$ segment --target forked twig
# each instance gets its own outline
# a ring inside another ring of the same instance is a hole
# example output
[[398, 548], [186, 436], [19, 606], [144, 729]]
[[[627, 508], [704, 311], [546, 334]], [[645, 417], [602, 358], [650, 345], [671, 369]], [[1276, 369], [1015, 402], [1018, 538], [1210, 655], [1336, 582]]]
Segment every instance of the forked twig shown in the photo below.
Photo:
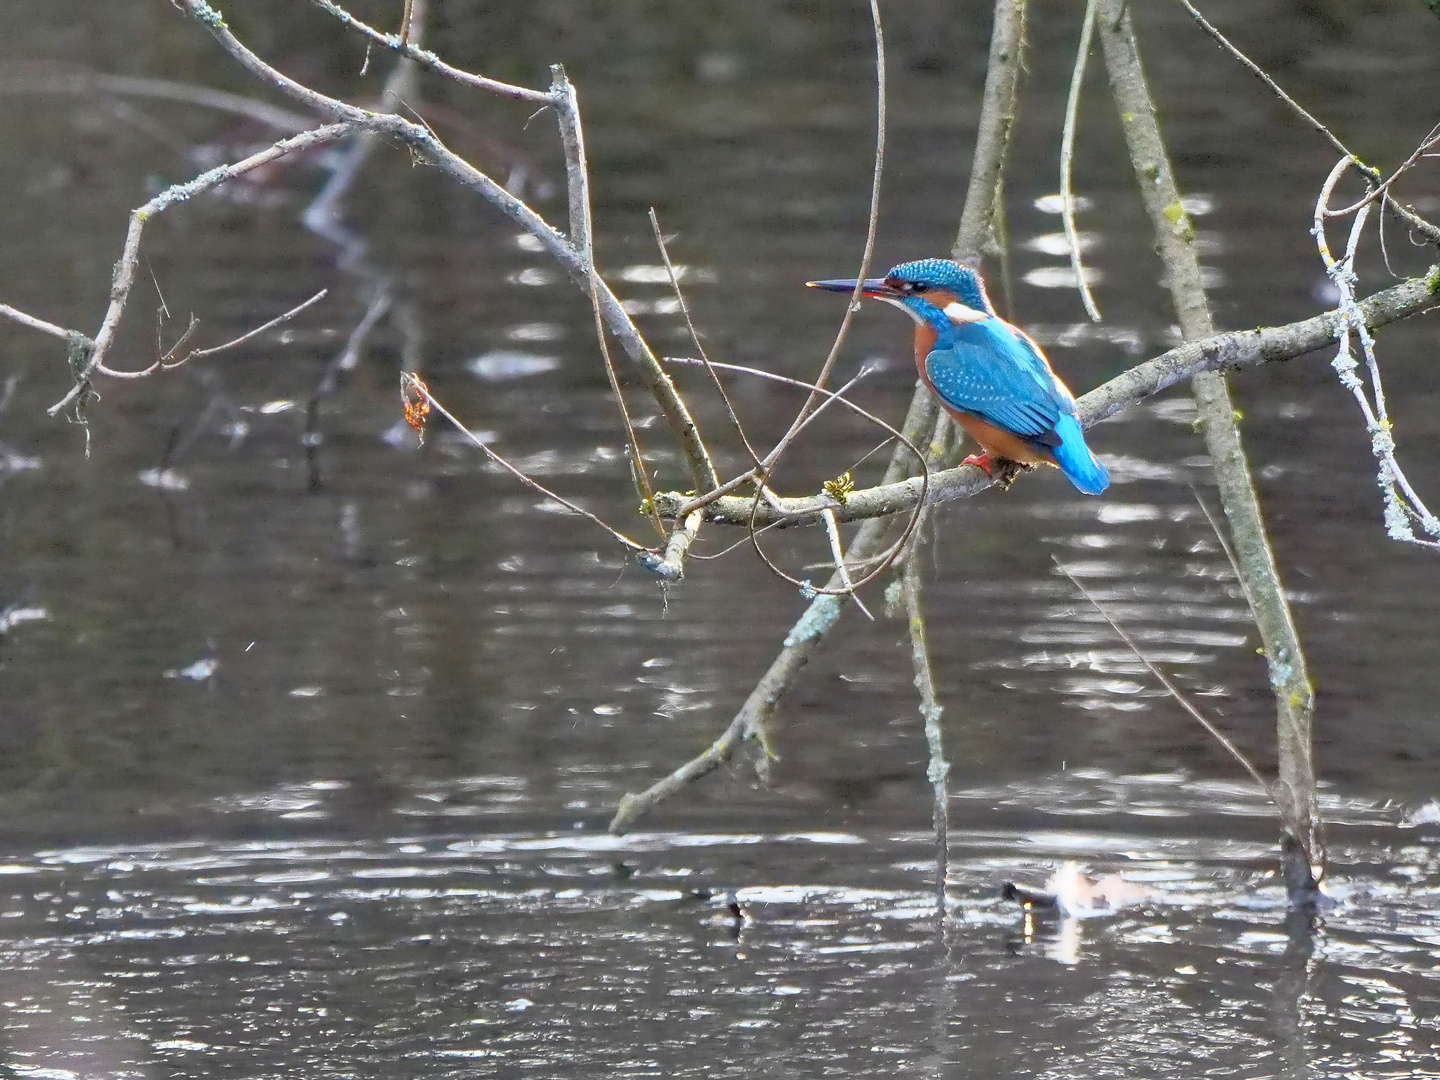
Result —
[[105, 369], [103, 373], [115, 378], [134, 379], [145, 377], [162, 370], [171, 370], [194, 360], [213, 356], [246, 343], [291, 320], [326, 297], [329, 289], [321, 289], [307, 300], [270, 320], [220, 345], [194, 349], [177, 359], [172, 359], [174, 355], [199, 326], [199, 320], [193, 318], [182, 336], [167, 352], [148, 368], [138, 371], [122, 372]]
[[[1328, 275], [1339, 293], [1341, 319], [1337, 334], [1340, 345], [1332, 364], [1343, 386], [1352, 394], [1361, 410], [1371, 441], [1372, 454], [1378, 462], [1377, 481], [1384, 503], [1384, 519], [1388, 535], [1395, 540], [1412, 543], [1433, 550], [1440, 550], [1440, 522], [1416, 493], [1395, 456], [1396, 444], [1388, 414], [1373, 338], [1355, 301], [1354, 289], [1358, 279], [1354, 267], [1359, 242], [1371, 205], [1358, 203], [1343, 258], [1337, 259], [1331, 254], [1325, 232], [1326, 209], [1335, 187], [1347, 169], [1348, 159], [1341, 159], [1329, 174], [1315, 205], [1312, 232]], [[1370, 395], [1367, 399], [1363, 381], [1354, 373], [1359, 366], [1352, 353], [1351, 336], [1358, 338], [1370, 380]], [[1417, 536], [1412, 522], [1417, 523], [1430, 539]]]

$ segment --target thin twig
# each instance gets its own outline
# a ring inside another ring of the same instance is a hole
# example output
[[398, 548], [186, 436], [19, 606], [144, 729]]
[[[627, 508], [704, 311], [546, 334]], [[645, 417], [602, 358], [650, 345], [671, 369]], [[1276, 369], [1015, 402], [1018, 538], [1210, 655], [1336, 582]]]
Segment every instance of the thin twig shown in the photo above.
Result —
[[1411, 228], [1421, 233], [1429, 243], [1440, 243], [1440, 228], [1422, 218], [1411, 210], [1395, 201], [1388, 193], [1389, 184], [1410, 165], [1409, 161], [1387, 181], [1382, 183], [1380, 171], [1369, 165], [1353, 152], [1327, 127], [1306, 110], [1280, 87], [1274, 80], [1228, 39], [1197, 10], [1189, 0], [1179, 0], [1203, 30], [1261, 81], [1305, 122], [1330, 142], [1333, 147], [1348, 159], [1348, 164], [1364, 178], [1370, 190], [1365, 202], [1377, 196], [1384, 197], [1387, 206]]
[[[107, 373], [117, 377], [136, 378], [159, 369], [169, 370], [194, 360], [213, 356], [246, 343], [291, 320], [310, 307], [318, 303], [328, 295], [328, 289], [322, 289], [307, 300], [263, 324], [223, 344], [192, 350], [179, 359], [166, 362], [158, 362], [145, 372]], [[197, 319], [167, 356], [171, 355], [198, 324]]]
[[1182, 708], [1205, 729], [1260, 787], [1276, 808], [1284, 827], [1297, 837], [1304, 835], [1276, 795], [1273, 787], [1231, 739], [1203, 714], [1143, 652], [1126, 631], [1058, 558], [1053, 556], [1056, 565], [1080, 593], [1100, 614], [1131, 651]]
[[1091, 51], [1097, 4], [1097, 0], [1088, 0], [1084, 16], [1066, 107], [1060, 157], [1061, 168], [1060, 187], [1062, 206], [1062, 220], [1070, 255], [1071, 264], [1084, 307], [1090, 319], [1097, 324], [1103, 320], [1089, 286], [1083, 264], [1080, 240], [1075, 224], [1075, 202], [1072, 179], [1072, 164], [1079, 103], [1088, 57]]
[[827, 509], [822, 515], [825, 524], [835, 568], [845, 591], [849, 593], [859, 609], [872, 622], [876, 621], [874, 616], [859, 598], [847, 567], [838, 526], [832, 510]]
[[401, 373], [402, 393], [408, 392], [424, 402], [447, 421], [490, 459], [528, 487], [575, 514], [583, 517], [602, 528], [625, 547], [637, 553], [643, 553], [651, 550], [627, 537], [595, 515], [547, 488], [526, 474], [492, 449], [440, 403], [422, 382], [409, 373]]
[[1242, 574], [1240, 566], [1232, 546], [1221, 528], [1218, 520], [1200, 494], [1198, 489], [1192, 484], [1191, 486], [1192, 494], [1213, 532], [1235, 575], [1238, 584], [1242, 579]]
[[[317, 5], [345, 25], [359, 32], [375, 44], [394, 51], [419, 64], [460, 84], [515, 99], [549, 104], [553, 100], [548, 93], [514, 85], [466, 72], [442, 61], [433, 53], [408, 43], [401, 37], [385, 34], [369, 26], [330, 0], [311, 0]], [[183, 0], [194, 14], [199, 12], [191, 0]]]
[[[879, 201], [884, 162], [887, 120], [885, 57], [883, 30], [878, 0], [870, 0], [875, 47], [877, 88], [876, 93], [876, 140], [870, 205], [865, 243], [856, 285], [833, 344], [813, 385], [821, 389], [826, 385], [860, 304], [864, 279], [869, 275], [878, 227]], [[793, 441], [806, 417], [820, 399], [818, 389], [807, 398], [787, 431], [765, 459], [764, 464], [768, 471]]]
[[763, 472], [763, 465], [757, 452], [752, 445], [734, 408], [732, 401], [710, 362], [694, 324], [679, 281], [679, 277], [671, 260], [655, 209], [650, 207], [649, 214], [653, 234], [680, 310], [683, 316], [692, 342], [709, 375], [730, 420], [755, 466]]
[[1333, 147], [1343, 155], [1352, 160], [1357, 168], [1371, 180], [1378, 182], [1379, 173], [1365, 165], [1323, 124], [1280, 87], [1265, 71], [1225, 37], [1223, 33], [1206, 19], [1189, 0], [1179, 0], [1203, 30], [1264, 84], [1300, 118], [1330, 142]]

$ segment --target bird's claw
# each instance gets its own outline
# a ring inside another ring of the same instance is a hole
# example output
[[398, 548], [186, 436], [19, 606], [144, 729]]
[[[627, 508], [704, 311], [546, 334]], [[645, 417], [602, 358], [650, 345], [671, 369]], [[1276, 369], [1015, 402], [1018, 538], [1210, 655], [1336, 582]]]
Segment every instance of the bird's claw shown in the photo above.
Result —
[[998, 456], [992, 459], [988, 453], [968, 456], [962, 461], [961, 465], [973, 465], [985, 472], [995, 484], [1004, 489], [1008, 489], [1017, 476], [1031, 468], [1029, 464]]

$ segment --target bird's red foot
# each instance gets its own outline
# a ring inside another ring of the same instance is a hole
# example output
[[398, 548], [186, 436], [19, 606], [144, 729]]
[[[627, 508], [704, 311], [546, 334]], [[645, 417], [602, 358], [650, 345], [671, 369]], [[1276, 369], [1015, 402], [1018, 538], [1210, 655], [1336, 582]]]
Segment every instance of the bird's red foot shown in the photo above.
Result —
[[994, 477], [993, 466], [988, 453], [968, 455], [961, 463], [961, 465], [972, 465], [980, 469], [989, 476]]
[[992, 481], [1003, 489], [1008, 489], [1018, 475], [1032, 467], [1029, 464], [998, 456], [992, 458], [988, 452], [977, 455], [971, 455], [964, 459], [961, 464], [974, 465], [986, 473]]

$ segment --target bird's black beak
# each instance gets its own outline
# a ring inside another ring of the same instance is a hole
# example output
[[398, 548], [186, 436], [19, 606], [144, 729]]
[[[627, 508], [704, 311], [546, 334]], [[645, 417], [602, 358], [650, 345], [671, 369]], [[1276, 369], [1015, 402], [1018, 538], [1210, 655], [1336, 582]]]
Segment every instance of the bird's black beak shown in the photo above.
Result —
[[[807, 287], [853, 294], [858, 283], [858, 279], [832, 279], [806, 282]], [[892, 295], [893, 291], [883, 278], [864, 279], [861, 291], [863, 296], [878, 297]]]

